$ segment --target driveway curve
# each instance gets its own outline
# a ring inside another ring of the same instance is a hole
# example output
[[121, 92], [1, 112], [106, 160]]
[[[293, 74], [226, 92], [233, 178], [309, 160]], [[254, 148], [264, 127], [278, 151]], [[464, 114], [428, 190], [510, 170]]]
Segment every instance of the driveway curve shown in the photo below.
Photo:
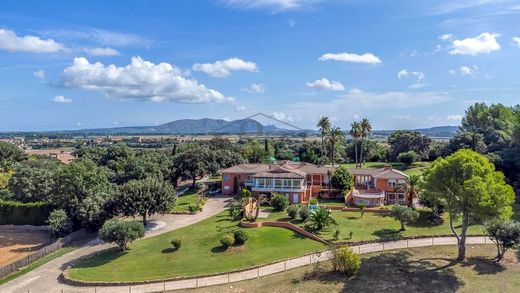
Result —
[[[83, 257], [113, 246], [105, 243], [100, 240], [96, 239], [73, 251], [47, 263], [15, 279], [0, 286], [0, 292], [4, 293], [33, 292], [43, 293], [52, 292], [95, 292], [96, 288], [76, 287], [65, 284], [60, 280], [60, 276], [64, 269]], [[204, 207], [203, 211], [193, 215], [181, 215], [177, 214], [157, 215], [150, 218], [151, 222], [161, 223], [162, 228], [149, 230], [146, 233], [145, 238], [154, 236], [184, 227], [199, 222], [215, 215], [223, 211], [229, 203], [231, 199], [228, 197], [213, 197], [208, 199]], [[127, 287], [114, 287], [103, 292], [129, 292]]]

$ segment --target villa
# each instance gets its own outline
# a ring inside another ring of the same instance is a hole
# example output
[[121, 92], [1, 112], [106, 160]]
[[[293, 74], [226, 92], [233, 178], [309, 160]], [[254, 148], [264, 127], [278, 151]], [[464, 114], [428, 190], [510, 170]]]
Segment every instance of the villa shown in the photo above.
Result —
[[[274, 192], [284, 194], [292, 204], [306, 202], [312, 197], [329, 198], [342, 198], [340, 191], [331, 187], [330, 179], [336, 167], [328, 166], [319, 166], [310, 163], [282, 161], [271, 164], [241, 164], [221, 171], [222, 175], [222, 194], [230, 195], [238, 193], [243, 188], [247, 188], [255, 195], [269, 195]], [[349, 205], [364, 204], [368, 206], [378, 206], [386, 204], [406, 204], [407, 200], [404, 192], [400, 192], [395, 188], [400, 184], [406, 183], [407, 176], [403, 173], [390, 167], [378, 169], [372, 168], [349, 169], [355, 180], [355, 188], [345, 196], [345, 203]]]

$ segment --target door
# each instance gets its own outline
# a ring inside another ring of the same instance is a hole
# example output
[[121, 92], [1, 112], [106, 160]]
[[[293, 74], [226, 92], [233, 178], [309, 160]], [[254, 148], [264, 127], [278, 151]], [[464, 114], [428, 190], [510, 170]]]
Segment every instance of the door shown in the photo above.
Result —
[[298, 193], [294, 193], [293, 196], [293, 200], [291, 201], [295, 204], [299, 203], [299, 195]]

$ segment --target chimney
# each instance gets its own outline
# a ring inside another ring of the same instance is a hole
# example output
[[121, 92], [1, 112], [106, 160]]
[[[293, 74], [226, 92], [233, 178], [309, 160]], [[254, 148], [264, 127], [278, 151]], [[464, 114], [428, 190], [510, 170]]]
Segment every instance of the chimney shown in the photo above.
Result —
[[385, 172], [387, 170], [392, 170], [392, 166], [390, 165], [385, 165], [384, 168]]

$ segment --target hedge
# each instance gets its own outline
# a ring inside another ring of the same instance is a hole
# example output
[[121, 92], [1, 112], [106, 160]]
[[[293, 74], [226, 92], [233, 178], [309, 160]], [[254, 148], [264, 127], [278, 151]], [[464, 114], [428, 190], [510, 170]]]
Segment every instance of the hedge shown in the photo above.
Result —
[[25, 203], [13, 201], [0, 201], [0, 225], [10, 224], [15, 225], [45, 225], [50, 213], [50, 208], [48, 204], [44, 202], [37, 202]]

